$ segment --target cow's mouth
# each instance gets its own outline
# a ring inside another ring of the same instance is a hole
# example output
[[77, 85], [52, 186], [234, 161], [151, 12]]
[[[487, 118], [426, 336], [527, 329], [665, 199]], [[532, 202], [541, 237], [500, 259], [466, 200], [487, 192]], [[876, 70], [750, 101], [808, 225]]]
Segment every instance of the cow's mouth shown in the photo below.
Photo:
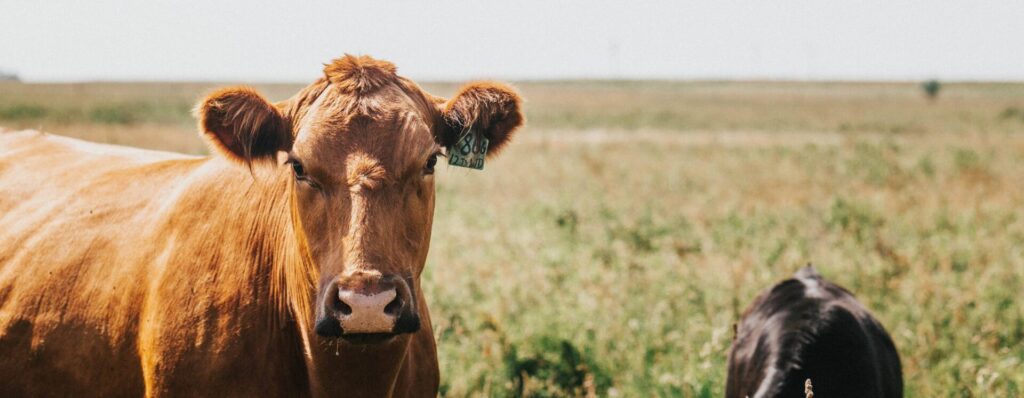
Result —
[[390, 331], [372, 332], [345, 332], [341, 324], [337, 318], [331, 317], [323, 317], [315, 323], [315, 334], [325, 338], [336, 338], [357, 345], [383, 343], [399, 335], [416, 333], [420, 330], [421, 324], [418, 316], [410, 313], [405, 313], [399, 317]]
[[367, 345], [384, 343], [389, 341], [399, 334], [394, 333], [355, 333], [351, 334], [342, 334], [341, 339], [351, 344], [358, 345]]

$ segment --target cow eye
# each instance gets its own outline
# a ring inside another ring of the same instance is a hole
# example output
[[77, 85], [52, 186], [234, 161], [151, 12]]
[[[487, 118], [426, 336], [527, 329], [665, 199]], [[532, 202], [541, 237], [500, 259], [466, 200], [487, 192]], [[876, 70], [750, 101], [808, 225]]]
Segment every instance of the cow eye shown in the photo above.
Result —
[[296, 178], [301, 180], [306, 178], [305, 171], [302, 165], [298, 160], [294, 159], [289, 159], [289, 163]]
[[435, 166], [437, 162], [438, 154], [434, 153], [428, 158], [427, 162], [424, 167], [424, 175], [433, 175], [434, 173]]
[[294, 175], [297, 181], [301, 181], [308, 184], [313, 187], [319, 189], [318, 184], [314, 181], [307, 175], [301, 162], [293, 158], [288, 160], [288, 164], [290, 164]]

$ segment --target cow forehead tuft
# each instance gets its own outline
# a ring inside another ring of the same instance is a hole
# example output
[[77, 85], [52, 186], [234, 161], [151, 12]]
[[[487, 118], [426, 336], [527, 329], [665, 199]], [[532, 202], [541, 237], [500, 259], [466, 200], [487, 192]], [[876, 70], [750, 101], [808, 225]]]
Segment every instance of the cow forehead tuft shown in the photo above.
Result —
[[347, 182], [350, 188], [356, 191], [365, 189], [372, 190], [379, 188], [388, 178], [386, 170], [384, 166], [378, 159], [363, 153], [356, 153], [348, 156], [346, 160], [346, 168], [348, 171]]
[[324, 66], [324, 73], [328, 80], [343, 92], [359, 95], [365, 95], [371, 93], [384, 86], [398, 81], [397, 70], [394, 64], [365, 55], [357, 57], [346, 53], [343, 57], [334, 60]]

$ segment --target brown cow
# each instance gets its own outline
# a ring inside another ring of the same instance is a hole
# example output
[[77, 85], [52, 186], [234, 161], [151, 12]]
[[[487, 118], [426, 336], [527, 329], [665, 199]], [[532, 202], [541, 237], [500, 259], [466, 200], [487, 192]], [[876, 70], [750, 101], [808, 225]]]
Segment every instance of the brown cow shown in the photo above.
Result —
[[448, 101], [424, 93], [414, 82], [396, 75], [394, 65], [367, 57], [345, 56], [324, 67], [325, 76], [282, 103], [272, 104], [250, 88], [225, 88], [206, 97], [197, 108], [200, 130], [217, 154], [204, 158], [94, 144], [30, 131], [0, 134], [0, 396], [162, 396], [437, 396], [439, 377], [434, 338], [420, 279], [429, 246], [434, 206], [434, 171], [438, 156], [468, 134], [489, 141], [488, 156], [501, 149], [523, 121], [518, 94], [504, 84], [470, 83]]
[[812, 380], [814, 396], [821, 397], [876, 398], [897, 398], [903, 395], [902, 375], [899, 356], [890, 337], [884, 328], [850, 292], [822, 277], [810, 265], [795, 273], [795, 277], [779, 283], [760, 295], [747, 310], [740, 324], [730, 353], [726, 391], [726, 398], [741, 398], [804, 397], [806, 380]]

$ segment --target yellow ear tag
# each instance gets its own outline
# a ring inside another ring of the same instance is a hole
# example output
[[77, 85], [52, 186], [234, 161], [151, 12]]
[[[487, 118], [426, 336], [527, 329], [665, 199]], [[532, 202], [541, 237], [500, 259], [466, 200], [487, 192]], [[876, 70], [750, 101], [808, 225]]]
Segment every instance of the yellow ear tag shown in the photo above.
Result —
[[487, 138], [480, 136], [470, 131], [462, 135], [464, 136], [452, 147], [448, 156], [448, 164], [456, 166], [482, 170], [489, 142]]

